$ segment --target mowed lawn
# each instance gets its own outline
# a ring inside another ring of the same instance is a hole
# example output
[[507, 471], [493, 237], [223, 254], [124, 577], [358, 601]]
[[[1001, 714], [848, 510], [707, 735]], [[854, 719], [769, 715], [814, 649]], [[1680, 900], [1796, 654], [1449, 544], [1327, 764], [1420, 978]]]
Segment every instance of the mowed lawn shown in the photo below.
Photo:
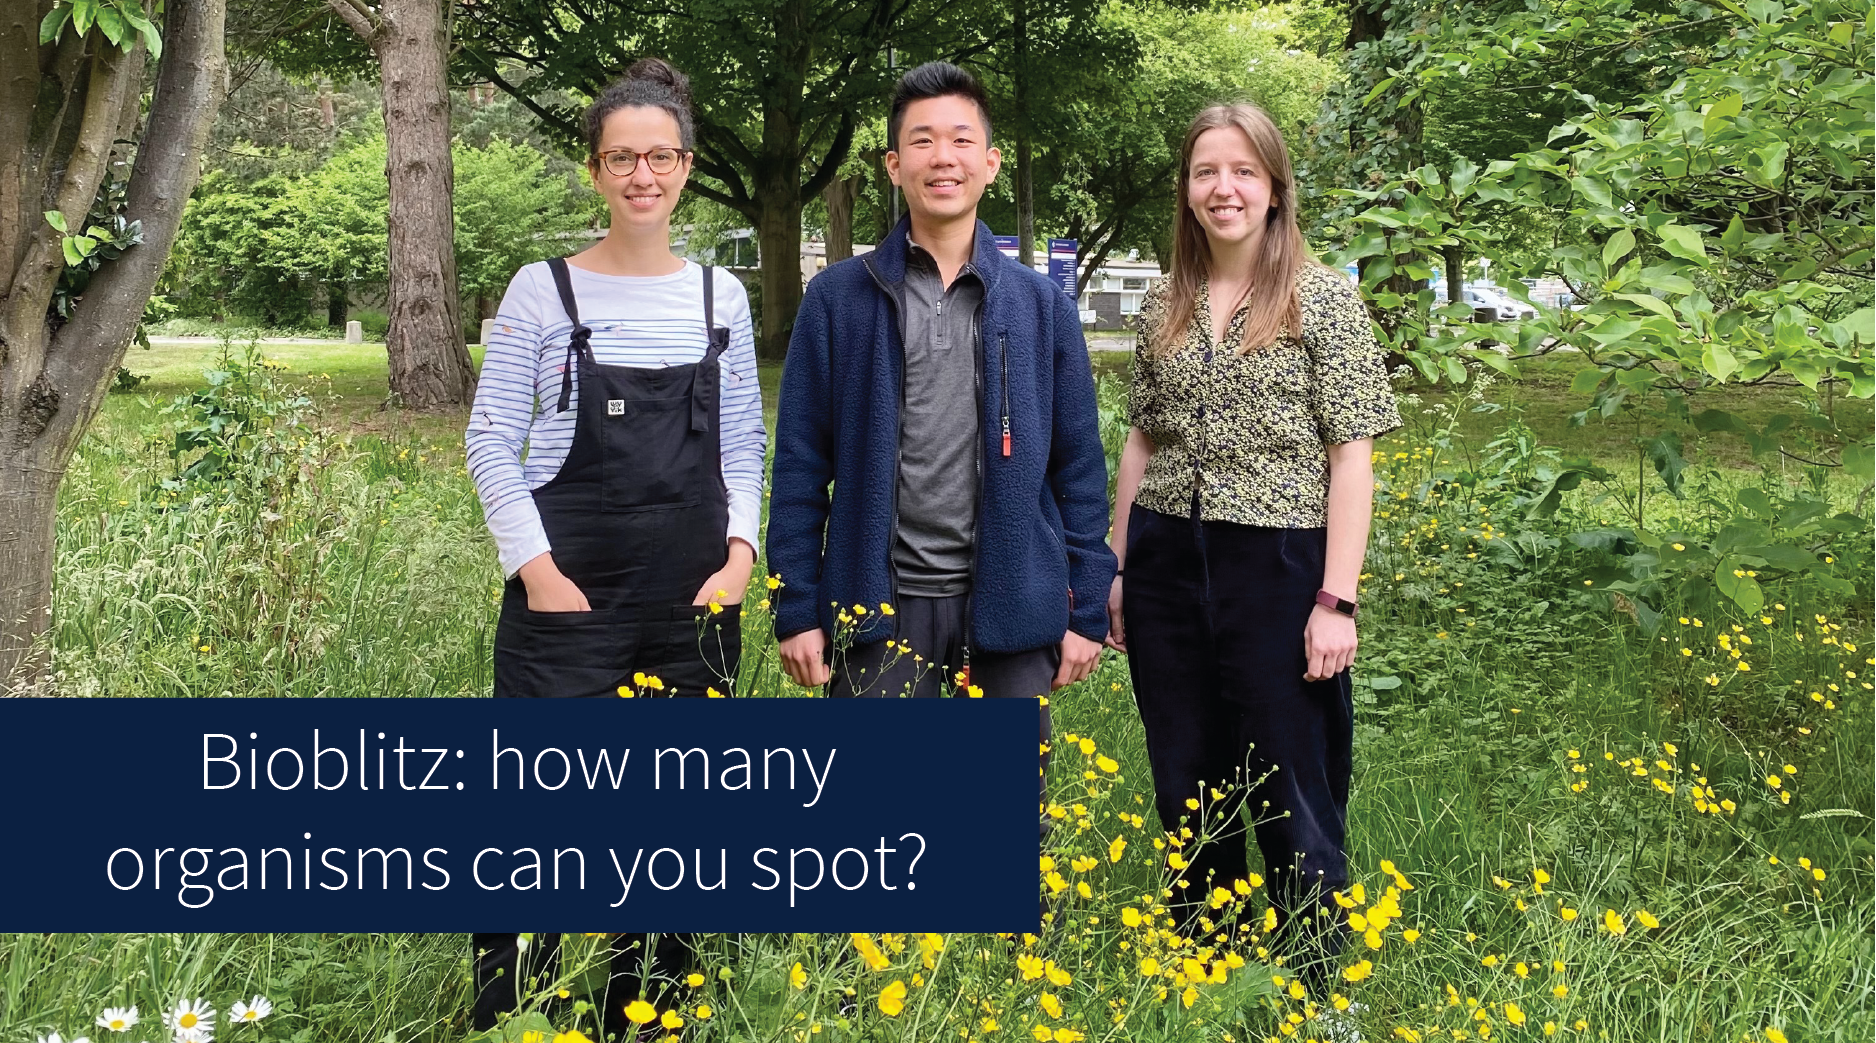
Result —
[[[1481, 395], [1488, 408], [1469, 402], [1460, 412], [1454, 434], [1476, 447], [1499, 434], [1514, 415], [1529, 426], [1543, 444], [1555, 446], [1567, 456], [1586, 456], [1626, 474], [1634, 470], [1638, 435], [1664, 429], [1680, 432], [1688, 461], [1730, 468], [1748, 467], [1752, 459], [1743, 441], [1736, 436], [1703, 434], [1685, 422], [1636, 421], [1629, 413], [1575, 425], [1570, 418], [1587, 407], [1587, 397], [1569, 390], [1585, 360], [1572, 352], [1524, 362], [1518, 379], [1494, 375]], [[322, 415], [361, 432], [411, 437], [444, 450], [460, 448], [467, 410], [428, 414], [388, 408], [387, 367], [383, 344], [330, 342], [262, 343], [261, 354], [285, 366], [291, 382], [298, 382], [318, 399]], [[202, 371], [212, 367], [223, 348], [212, 341], [166, 342], [129, 350], [123, 364], [134, 374], [150, 378], [135, 393], [111, 395], [102, 422], [139, 424], [167, 402], [203, 383]], [[1803, 387], [1774, 385], [1733, 386], [1703, 391], [1689, 402], [1689, 413], [1722, 408], [1757, 426], [1782, 413], [1796, 417], [1807, 412]], [[1826, 394], [1823, 405], [1843, 431], [1868, 431], [1876, 421], [1871, 401]], [[1455, 394], [1474, 394], [1475, 388], [1400, 386], [1398, 391], [1419, 397], [1418, 410], [1444, 412]], [[1091, 355], [1098, 379], [1126, 381], [1132, 352], [1099, 350]], [[774, 431], [782, 363], [764, 361], [760, 373], [766, 419]], [[1411, 442], [1416, 426], [1412, 401], [1403, 408], [1410, 425], [1383, 442]], [[479, 367], [483, 346], [470, 344], [470, 355]]]

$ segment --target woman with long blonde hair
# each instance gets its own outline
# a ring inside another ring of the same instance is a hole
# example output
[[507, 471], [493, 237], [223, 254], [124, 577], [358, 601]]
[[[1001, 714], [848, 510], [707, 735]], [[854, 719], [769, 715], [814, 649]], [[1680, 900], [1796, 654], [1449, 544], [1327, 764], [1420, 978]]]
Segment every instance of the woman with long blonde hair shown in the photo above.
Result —
[[1331, 921], [1319, 906], [1348, 880], [1344, 835], [1353, 743], [1349, 665], [1356, 651], [1355, 602], [1371, 515], [1373, 439], [1401, 422], [1362, 300], [1344, 275], [1311, 259], [1297, 223], [1297, 191], [1284, 138], [1266, 113], [1248, 103], [1209, 107], [1194, 120], [1184, 142], [1171, 271], [1143, 305], [1133, 373], [1129, 432], [1120, 464], [1113, 542], [1123, 566], [1110, 594], [1111, 645], [1128, 653], [1163, 827], [1186, 841], [1174, 901], [1188, 930], [1211, 934], [1209, 895], [1252, 878], [1240, 813], [1250, 804], [1271, 901], [1283, 922], [1276, 945], [1312, 989], [1325, 993]]

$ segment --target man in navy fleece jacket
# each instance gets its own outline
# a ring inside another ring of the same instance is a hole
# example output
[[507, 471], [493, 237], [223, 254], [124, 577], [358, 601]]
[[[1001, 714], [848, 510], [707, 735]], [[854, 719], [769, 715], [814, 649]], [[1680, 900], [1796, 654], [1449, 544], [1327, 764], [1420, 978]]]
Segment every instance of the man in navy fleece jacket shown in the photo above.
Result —
[[1040, 274], [1003, 256], [976, 215], [977, 202], [999, 166], [981, 86], [962, 69], [934, 62], [909, 71], [898, 86], [889, 123], [888, 172], [904, 192], [909, 214], [875, 251], [831, 266], [811, 282], [797, 316], [782, 381], [767, 542], [768, 567], [783, 581], [772, 601], [784, 668], [795, 681], [840, 696], [979, 694], [991, 697], [1035, 697], [1084, 678], [1096, 665], [1108, 625], [1105, 604], [1117, 563], [1107, 544], [1106, 471], [1090, 365], [1074, 301]]

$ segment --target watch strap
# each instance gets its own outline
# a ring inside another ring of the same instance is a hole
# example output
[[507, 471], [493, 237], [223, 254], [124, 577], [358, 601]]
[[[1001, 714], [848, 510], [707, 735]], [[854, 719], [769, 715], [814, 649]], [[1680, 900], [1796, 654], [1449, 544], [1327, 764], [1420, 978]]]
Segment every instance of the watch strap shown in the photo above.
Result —
[[1358, 606], [1356, 602], [1345, 600], [1325, 590], [1318, 590], [1315, 597], [1317, 604], [1343, 614], [1351, 618], [1356, 618], [1358, 611]]

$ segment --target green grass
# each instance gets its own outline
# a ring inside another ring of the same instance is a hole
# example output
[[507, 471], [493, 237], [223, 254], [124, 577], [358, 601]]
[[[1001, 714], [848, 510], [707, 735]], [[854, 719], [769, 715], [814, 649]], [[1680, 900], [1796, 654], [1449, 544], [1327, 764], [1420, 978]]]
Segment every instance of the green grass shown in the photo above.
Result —
[[[1422, 395], [1422, 407], [1377, 468], [1382, 507], [1367, 568], [1350, 841], [1367, 917], [1394, 883], [1384, 859], [1411, 883], [1373, 950], [1357, 935], [1341, 964], [1372, 960], [1372, 976], [1339, 988], [1358, 1001], [1364, 1038], [1478, 1039], [1483, 1010], [1497, 1039], [1540, 1039], [1547, 1020], [1567, 1039], [1703, 1043], [1710, 1040], [1866, 1040], [1876, 1033], [1870, 934], [1875, 881], [1868, 529], [1841, 552], [1856, 593], [1847, 597], [1767, 575], [1764, 616], [1670, 603], [1656, 632], [1582, 578], [1601, 560], [1566, 535], [1620, 516], [1627, 489], [1578, 491], [1552, 521], [1527, 522], [1500, 502], [1431, 483], [1438, 469], [1477, 455], [1506, 419], [1440, 393]], [[383, 411], [382, 361], [355, 345], [270, 353], [315, 384], [319, 414], [276, 438], [245, 481], [174, 497], [159, 487], [175, 422], [159, 405], [194, 384], [191, 358], [170, 355], [142, 396], [114, 396], [68, 472], [60, 513], [54, 641], [61, 691], [73, 695], [484, 695], [498, 571], [460, 456], [461, 419]], [[916, 935], [876, 937], [887, 966], [868, 971], [840, 936], [724, 935], [701, 940], [705, 981], [683, 1004], [692, 1043], [1033, 1039], [1037, 1024], [1105, 1041], [1262, 1041], [1303, 1008], [1271, 980], [1289, 973], [1258, 956], [1262, 894], [1221, 924], [1246, 964], [1203, 986], [1140, 973], [1147, 955], [1171, 973], [1195, 948], [1123, 913], [1155, 917], [1161, 865], [1144, 745], [1124, 660], [1110, 654], [1093, 678], [1057, 695], [1052, 799], [1062, 815], [1049, 849], [1063, 886], [1054, 929], [1037, 943], [954, 935], [925, 964]], [[221, 1008], [259, 992], [278, 1004], [260, 1039], [445, 1041], [466, 1037], [467, 939], [461, 935], [109, 935], [0, 937], [0, 1042], [85, 1033], [102, 1007], [136, 1002], [154, 1039], [158, 1007], [202, 995]], [[1688, 501], [1653, 492], [1649, 513], [1710, 534], [1737, 489], [1805, 476], [1757, 473], [1717, 447], [1693, 460]], [[1600, 435], [1566, 427], [1568, 374], [1551, 361], [1490, 390], [1536, 430], [1594, 452]], [[743, 694], [800, 695], [780, 681], [761, 608], [751, 602]], [[563, 981], [538, 983], [535, 996], [592, 985], [598, 942], [578, 942]], [[892, 785], [935, 788], [967, 761], [905, 768]], [[1489, 520], [1500, 542], [1555, 542], [1514, 568], [1481, 537]], [[1746, 390], [1733, 409], [1771, 413], [1785, 392]], [[1869, 508], [1841, 478], [1824, 484], [1837, 509]], [[903, 1011], [889, 1017], [876, 999], [895, 980], [908, 988]], [[596, 1039], [590, 1013], [514, 1027], [580, 1028]], [[1016, 963], [1031, 952], [1069, 976], [1065, 985]], [[1632, 448], [1617, 439], [1601, 450], [1611, 466], [1633, 464]], [[1622, 936], [1600, 924], [1609, 909], [1621, 915]], [[787, 979], [797, 961], [808, 975], [798, 990]], [[860, 1010], [842, 1015], [847, 988]]]
[[[1456, 431], [1469, 443], [1480, 444], [1501, 430], [1506, 412], [1522, 417], [1544, 443], [1626, 473], [1635, 465], [1637, 429], [1632, 421], [1595, 419], [1576, 427], [1568, 419], [1584, 408], [1585, 398], [1570, 391], [1570, 384], [1581, 367], [1581, 359], [1562, 353], [1523, 362], [1519, 379], [1496, 378], [1487, 396], [1505, 412], [1463, 412]], [[319, 389], [328, 418], [373, 432], [405, 426], [428, 440], [460, 440], [461, 423], [449, 417], [386, 415], [388, 393], [382, 344], [335, 343], [267, 346], [264, 352]], [[213, 345], [185, 344], [132, 350], [124, 364], [136, 374], [151, 378], [134, 397], [162, 402], [199, 384], [202, 369], [213, 362], [219, 349]], [[1703, 392], [1689, 407], [1694, 411], [1711, 408], [1731, 411], [1756, 427], [1775, 415], [1804, 413], [1803, 388], [1729, 386]], [[1685, 438], [1688, 460], [1731, 469], [1749, 465], [1748, 448], [1736, 436], [1701, 434], [1687, 424], [1669, 424]], [[1839, 427], [1851, 431], [1868, 430], [1876, 420], [1871, 400], [1837, 399], [1832, 410]], [[759, 373], [766, 421], [773, 431], [781, 374], [780, 362], [762, 362]], [[1096, 352], [1093, 357], [1097, 378], [1126, 380], [1131, 357], [1127, 352]], [[1435, 410], [1449, 403], [1455, 392], [1444, 385], [1420, 393], [1424, 409]], [[131, 411], [120, 404], [130, 396], [116, 396], [104, 419]], [[471, 344], [470, 354], [479, 366], [483, 347]]]
[[[1556, 446], [1567, 455], [1588, 457], [1608, 467], [1633, 468], [1637, 428], [1633, 420], [1595, 418], [1576, 426], [1569, 419], [1587, 406], [1588, 397], [1571, 392], [1571, 383], [1583, 366], [1581, 355], [1558, 353], [1521, 362], [1517, 379], [1494, 375], [1486, 397], [1502, 408], [1502, 412], [1462, 412], [1457, 431], [1468, 443], [1481, 444], [1501, 431], [1506, 413], [1520, 416], [1544, 444]], [[1687, 404], [1693, 414], [1710, 408], [1732, 412], [1753, 427], [1761, 427], [1776, 414], [1803, 415], [1806, 389], [1780, 386], [1743, 386], [1735, 384], [1702, 391]], [[1749, 465], [1750, 453], [1738, 436], [1700, 433], [1687, 423], [1670, 423], [1648, 431], [1674, 430], [1685, 438], [1688, 459], [1730, 469]], [[1843, 431], [1868, 431], [1876, 420], [1872, 401], [1837, 397], [1830, 410]], [[1093, 356], [1097, 376], [1125, 380], [1131, 364], [1131, 352], [1100, 352]], [[1436, 411], [1464, 392], [1445, 385], [1419, 391], [1425, 409]]]

